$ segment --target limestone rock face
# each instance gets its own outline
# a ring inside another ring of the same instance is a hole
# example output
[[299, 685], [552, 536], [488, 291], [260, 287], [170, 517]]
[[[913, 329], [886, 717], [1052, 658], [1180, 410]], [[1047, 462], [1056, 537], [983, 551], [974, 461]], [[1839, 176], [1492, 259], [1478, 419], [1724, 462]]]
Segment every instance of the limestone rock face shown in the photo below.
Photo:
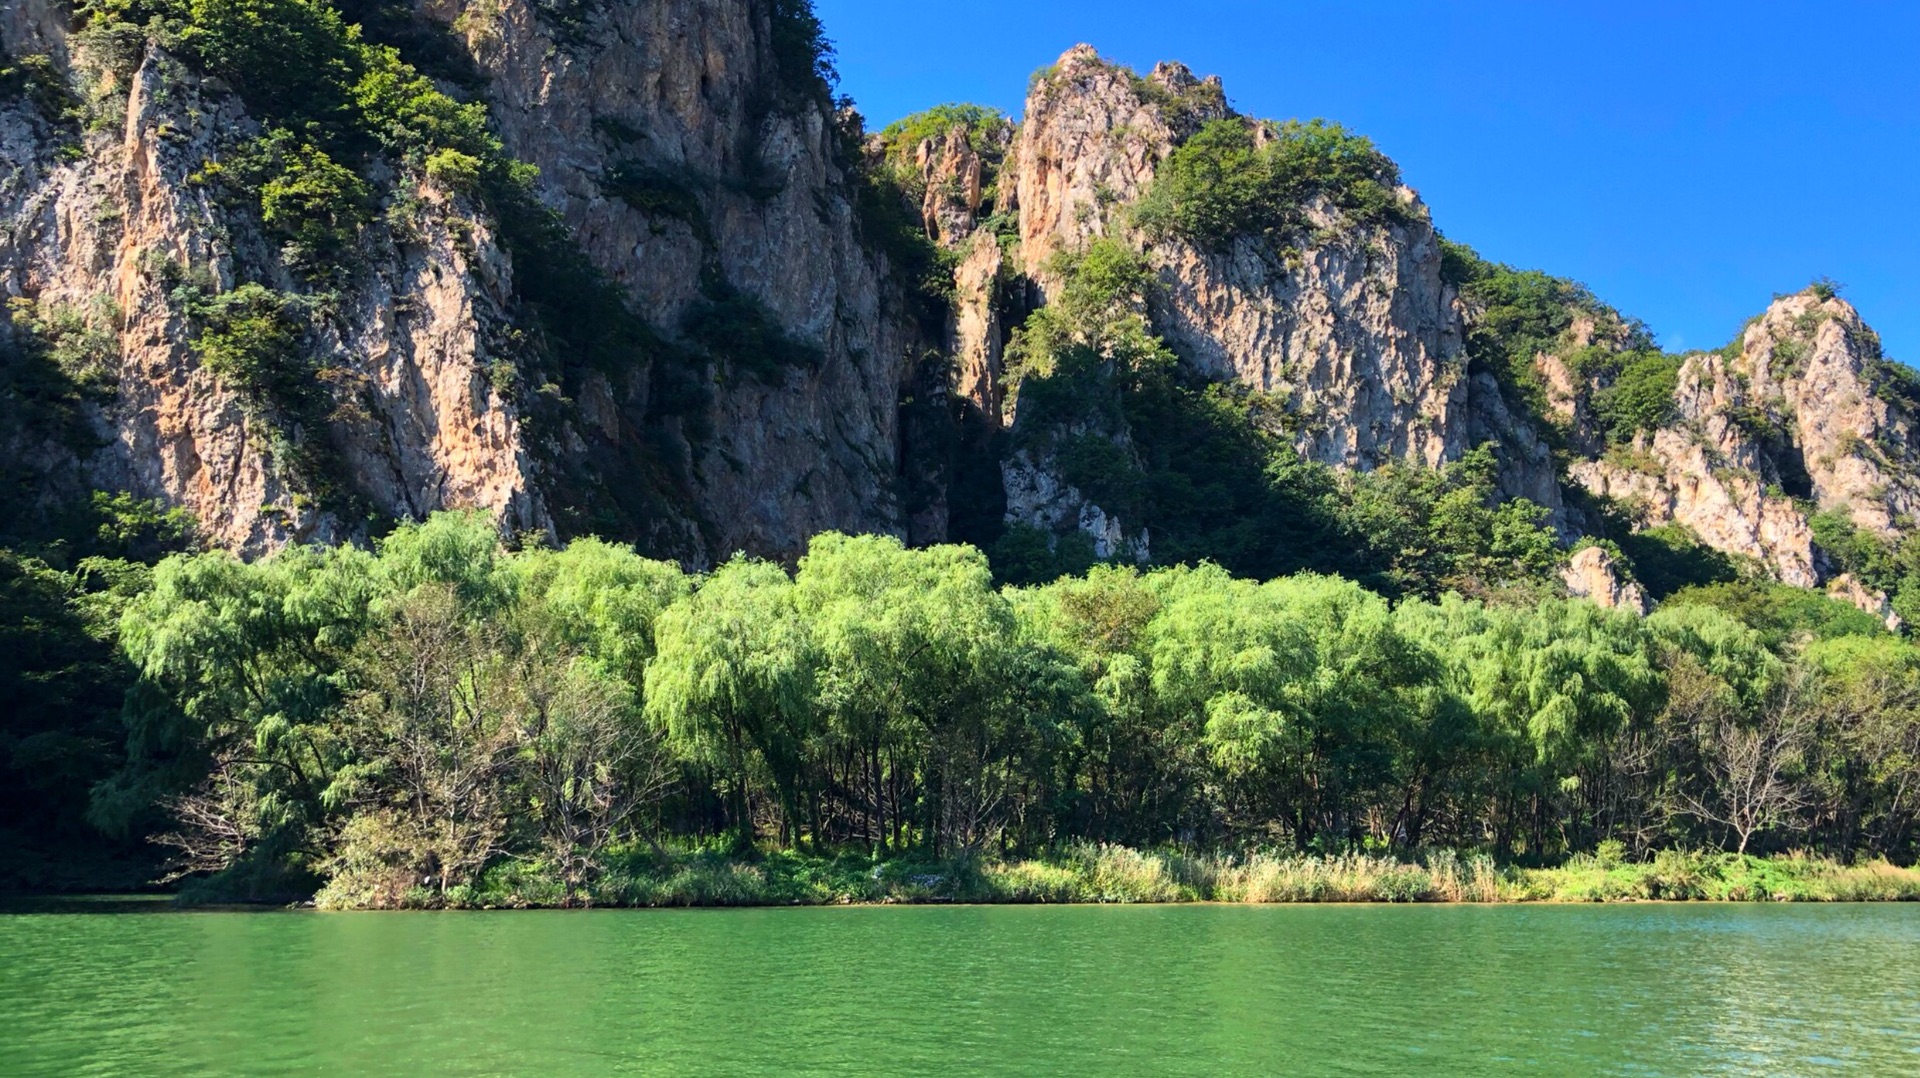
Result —
[[1590, 599], [1602, 608], [1625, 608], [1641, 614], [1647, 613], [1648, 604], [1644, 591], [1639, 584], [1625, 579], [1617, 560], [1605, 549], [1599, 546], [1588, 546], [1573, 554], [1561, 575], [1570, 595]]
[[1310, 205], [1295, 248], [1282, 254], [1267, 237], [1237, 237], [1223, 250], [1210, 250], [1176, 237], [1150, 240], [1129, 227], [1128, 208], [1149, 190], [1159, 163], [1202, 124], [1230, 115], [1218, 79], [1198, 80], [1182, 65], [1163, 64], [1139, 80], [1083, 45], [1070, 50], [1036, 80], [1029, 96], [1013, 162], [1020, 215], [1020, 264], [1043, 294], [1052, 287], [1051, 259], [1107, 236], [1142, 250], [1160, 279], [1148, 306], [1154, 327], [1193, 372], [1209, 379], [1236, 382], [1281, 401], [1295, 447], [1310, 460], [1362, 470], [1398, 460], [1440, 467], [1488, 438], [1498, 442], [1502, 494], [1536, 500], [1564, 529], [1565, 518], [1550, 450], [1537, 430], [1509, 407], [1491, 376], [1469, 377], [1464, 344], [1464, 313], [1453, 288], [1442, 281], [1439, 241], [1414, 191], [1399, 189], [1403, 223], [1356, 223], [1322, 200]]
[[948, 349], [954, 361], [955, 391], [995, 427], [1001, 423], [1004, 398], [1003, 371], [1003, 313], [999, 286], [1006, 262], [1001, 249], [992, 234], [978, 233], [967, 240], [955, 272], [955, 287]]
[[1637, 439], [1631, 450], [1572, 464], [1568, 476], [1590, 491], [1622, 502], [1648, 524], [1683, 523], [1718, 550], [1758, 561], [1784, 583], [1814, 587], [1830, 572], [1796, 497], [1822, 510], [1845, 510], [1857, 526], [1885, 537], [1912, 526], [1920, 499], [1915, 483], [1920, 453], [1914, 442], [1912, 407], [1891, 383], [1894, 376], [1879, 359], [1877, 341], [1847, 302], [1810, 291], [1778, 299], [1744, 331], [1735, 350], [1690, 355], [1680, 369], [1673, 422]]
[[[942, 246], [953, 246], [969, 237], [978, 223], [990, 176], [998, 164], [974, 148], [968, 128], [957, 124], [935, 139], [927, 139], [912, 151], [922, 193], [920, 212], [929, 236]], [[996, 147], [998, 157], [1005, 157], [1005, 133], [993, 133], [1003, 144]]]
[[112, 389], [86, 409], [94, 443], [58, 446], [88, 486], [125, 490], [189, 509], [207, 541], [253, 554], [298, 540], [344, 538], [359, 525], [308, 499], [289, 472], [288, 447], [317, 446], [342, 460], [349, 480], [375, 511], [409, 517], [442, 507], [483, 508], [514, 530], [545, 530], [550, 524], [519, 421], [493, 389], [484, 371], [487, 328], [497, 317], [510, 276], [484, 225], [452, 237], [461, 210], [426, 191], [415, 240], [372, 236], [367, 269], [330, 317], [315, 318], [304, 347], [323, 358], [320, 375], [334, 382], [335, 412], [323, 429], [279, 430], [203, 365], [179, 291], [184, 278], [218, 292], [244, 280], [294, 285], [256, 223], [222, 203], [213, 187], [193, 177], [233, 139], [259, 130], [226, 88], [198, 80], [176, 57], [151, 46], [124, 82], [94, 68], [84, 48], [70, 50], [63, 19], [28, 1], [7, 7], [6, 45], [74, 60], [78, 80], [98, 81], [111, 100], [124, 100], [124, 122], [80, 135], [54, 128], [25, 103], [0, 108], [0, 157], [11, 166], [0, 181], [0, 288], [23, 321], [78, 318], [110, 354]]
[[[334, 405], [320, 429], [294, 428], [243, 399], [204, 366], [192, 342], [200, 328], [176, 297], [185, 278], [214, 296], [247, 281], [306, 296], [250, 207], [195, 175], [262, 130], [229, 88], [155, 48], [123, 86], [68, 37], [65, 4], [20, 0], [0, 10], [0, 46], [53, 57], [76, 91], [126, 109], [113, 131], [56, 130], [25, 101], [0, 107], [0, 293], [40, 315], [78, 311], [115, 341], [118, 391], [91, 414], [104, 448], [74, 450], [88, 484], [128, 490], [190, 509], [209, 542], [254, 554], [302, 539], [355, 535], [363, 511], [410, 519], [440, 508], [485, 508], [509, 531], [605, 531], [700, 565], [739, 550], [785, 557], [826, 528], [943, 538], [946, 516], [937, 492], [902, 506], [913, 453], [901, 414], [903, 395], [937, 345], [905, 310], [885, 259], [864, 242], [842, 137], [823, 96], [794, 89], [778, 69], [767, 6], [754, 0], [621, 0], [585, 6], [571, 23], [531, 0], [482, 5], [423, 0], [419, 10], [465, 44], [482, 79], [481, 94], [511, 155], [540, 167], [540, 196], [561, 213], [583, 255], [625, 288], [633, 308], [670, 343], [682, 336], [690, 308], [723, 295], [763, 310], [777, 332], [819, 352], [820, 361], [757, 378], [709, 364], [682, 373], [709, 403], [690, 413], [656, 407], [654, 361], [510, 394], [505, 380], [524, 330], [511, 267], [483, 210], [404, 174], [371, 177], [384, 194], [415, 200], [404, 229], [384, 221], [364, 229], [357, 267], [333, 293], [301, 347], [316, 359]], [[352, 511], [312, 498], [288, 471], [289, 447], [337, 457]], [[623, 199], [621, 179], [662, 198]]]
[[1814, 501], [1824, 510], [1847, 506], [1856, 526], [1887, 536], [1920, 515], [1920, 484], [1916, 484], [1916, 465], [1920, 465], [1920, 444], [1916, 444], [1913, 403], [1891, 389], [1890, 372], [1879, 366], [1879, 342], [1847, 301], [1809, 291], [1777, 300], [1743, 335], [1740, 354], [1730, 361], [1713, 354], [1702, 356], [1697, 400], [1682, 403], [1694, 413], [1739, 419], [1742, 408], [1784, 428], [1785, 447], [1761, 465], [1791, 483], [1794, 471], [1803, 469]]
[[[976, 132], [959, 123], [905, 150], [910, 157], [913, 184], [920, 192], [916, 208], [928, 238], [954, 253], [953, 285], [945, 346], [954, 370], [953, 391], [988, 425], [999, 428], [1003, 395], [1002, 353], [1008, 312], [1001, 285], [1010, 268], [998, 236], [981, 227], [983, 214], [1001, 208], [988, 199], [992, 189], [999, 200], [1011, 200], [1011, 189], [997, 187], [1012, 149], [1012, 127], [995, 125]], [[888, 149], [880, 136], [873, 136], [868, 147], [869, 160], [884, 166]]]
[[1228, 115], [1219, 79], [1196, 80], [1183, 65], [1161, 64], [1143, 82], [1182, 107], [1174, 111], [1146, 98], [1130, 72], [1100, 57], [1092, 46], [1081, 44], [1068, 51], [1036, 80], [1028, 95], [1015, 153], [1013, 188], [1020, 213], [1019, 261], [1043, 288], [1047, 286], [1047, 265], [1056, 253], [1077, 251], [1092, 239], [1109, 235], [1125, 227], [1115, 211], [1137, 200], [1150, 185], [1159, 162], [1184, 138], [1206, 121]]
[[1468, 391], [1460, 318], [1451, 291], [1439, 281], [1439, 251], [1430, 227], [1347, 227], [1336, 211], [1317, 205], [1309, 216], [1315, 230], [1335, 238], [1301, 251], [1295, 269], [1275, 258], [1265, 238], [1238, 238], [1227, 252], [1206, 252], [1180, 240], [1163, 242], [1151, 249], [1165, 289], [1156, 320], [1173, 348], [1200, 373], [1282, 396], [1300, 421], [1296, 443], [1306, 458], [1361, 469], [1403, 459], [1437, 467], [1466, 450]]
[[1714, 451], [1688, 431], [1666, 428], [1640, 440], [1641, 449], [1629, 465], [1612, 458], [1572, 463], [1568, 476], [1591, 492], [1618, 501], [1648, 527], [1676, 522], [1687, 526], [1709, 546], [1726, 553], [1762, 562], [1783, 582], [1809, 588], [1819, 582], [1818, 555], [1808, 523], [1789, 498], [1769, 493], [1758, 479], [1716, 465]]
[[1143, 563], [1150, 559], [1150, 537], [1144, 529], [1130, 532], [1121, 521], [1087, 498], [1085, 494], [1060, 477], [1051, 465], [1039, 463], [1027, 449], [1018, 451], [1002, 464], [1009, 520], [1058, 535], [1081, 533], [1090, 540], [1095, 558]]

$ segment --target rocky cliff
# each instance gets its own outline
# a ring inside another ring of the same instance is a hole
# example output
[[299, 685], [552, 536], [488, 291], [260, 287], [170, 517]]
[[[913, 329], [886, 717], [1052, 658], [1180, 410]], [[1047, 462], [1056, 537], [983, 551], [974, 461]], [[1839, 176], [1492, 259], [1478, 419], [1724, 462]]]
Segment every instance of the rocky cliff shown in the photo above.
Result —
[[[898, 408], [924, 341], [888, 280], [888, 261], [864, 243], [850, 155], [823, 96], [810, 92], [806, 56], [782, 55], [772, 4], [687, 1], [582, 5], [575, 23], [552, 19], [549, 5], [513, 0], [484, 6], [429, 0], [424, 9], [461, 37], [486, 81], [485, 97], [510, 153], [540, 167], [543, 196], [560, 209], [583, 251], [625, 288], [642, 317], [671, 332], [713, 311], [715, 296], [746, 298], [719, 311], [730, 318], [763, 312], [777, 330], [819, 351], [813, 364], [754, 379], [720, 365], [712, 406], [696, 419], [709, 433], [689, 437], [689, 423], [665, 421], [674, 453], [686, 455], [690, 519], [704, 526], [708, 550], [796, 551], [812, 533], [832, 528], [902, 532], [907, 526], [898, 489], [904, 448]], [[614, 375], [583, 386], [589, 424], [582, 438], [607, 450], [646, 441], [659, 420], [643, 377]], [[945, 527], [936, 509], [917, 538], [938, 539]]]
[[1716, 549], [1753, 560], [1784, 582], [1811, 588], [1837, 572], [1816, 540], [1808, 518], [1820, 510], [1842, 514], [1857, 527], [1883, 539], [1895, 539], [1914, 525], [1920, 458], [1913, 443], [1913, 404], [1900, 371], [1881, 359], [1877, 339], [1845, 300], [1811, 290], [1777, 299], [1723, 351], [1688, 355], [1680, 365], [1670, 414], [1658, 428], [1637, 433], [1630, 444], [1569, 466], [1568, 477], [1588, 491], [1613, 499], [1647, 524], [1681, 522]]
[[[1501, 444], [1501, 490], [1545, 506], [1569, 535], [1549, 450], [1533, 426], [1514, 414], [1493, 377], [1470, 371], [1463, 340], [1465, 310], [1452, 286], [1442, 280], [1440, 244], [1425, 209], [1411, 188], [1395, 187], [1396, 213], [1387, 220], [1356, 221], [1326, 198], [1311, 198], [1296, 226], [1287, 235], [1236, 235], [1215, 246], [1139, 228], [1135, 212], [1169, 154], [1208, 123], [1233, 116], [1218, 78], [1198, 79], [1182, 64], [1164, 63], [1142, 78], [1081, 44], [1035, 77], [1017, 139], [998, 180], [1018, 211], [1018, 231], [1002, 257], [968, 237], [963, 221], [929, 212], [927, 228], [948, 243], [969, 245], [956, 290], [965, 312], [988, 268], [1004, 256], [1027, 281], [1037, 303], [1059, 289], [1058, 260], [1102, 239], [1117, 240], [1143, 252], [1159, 284], [1144, 297], [1153, 326], [1194, 375], [1238, 384], [1280, 402], [1279, 420], [1304, 458], [1359, 470], [1398, 460], [1437, 468], [1490, 438]], [[1099, 549], [1145, 553], [1147, 543], [1120, 539], [1129, 529], [1030, 454], [1017, 454], [1004, 465], [1012, 519], [1055, 531], [1068, 521], [1084, 521]], [[998, 376], [996, 350], [958, 341], [967, 386], [992, 385]], [[958, 178], [976, 165], [953, 158], [945, 141], [930, 138], [917, 152], [941, 175]], [[998, 402], [1000, 390], [975, 390], [976, 397]]]
[[[87, 483], [189, 508], [209, 541], [247, 551], [358, 534], [369, 516], [413, 517], [448, 506], [489, 509], [511, 530], [614, 533], [698, 563], [741, 549], [785, 555], [823, 528], [905, 532], [902, 403], [926, 337], [856, 217], [861, 190], [806, 41], [781, 43], [793, 5], [719, 3], [578, 5], [561, 19], [550, 4], [425, 4], [402, 25], [455, 40], [468, 61], [438, 87], [480, 105], [509, 158], [538, 167], [530, 206], [502, 206], [404, 153], [372, 153], [355, 163], [372, 208], [336, 257], [344, 268], [319, 282], [291, 256], [267, 206], [222, 182], [285, 116], [255, 116], [245, 82], [214, 75], [212, 30], [130, 10], [81, 25], [50, 1], [9, 0], [3, 27], [7, 53], [35, 58], [40, 96], [22, 93], [0, 112], [0, 150], [12, 167], [0, 185], [0, 286], [14, 303], [14, 338], [85, 332], [113, 385], [87, 404], [96, 445], [67, 446]], [[249, 284], [270, 290], [302, 324], [298, 365], [326, 388], [313, 409], [250, 400], [244, 380], [208, 361], [209, 304]], [[598, 277], [615, 283], [626, 310], [580, 306], [576, 293], [591, 292]], [[926, 539], [945, 529], [937, 498], [919, 514]], [[325, 477], [299, 474], [298, 461], [325, 460]], [[594, 363], [573, 354], [619, 336]], [[519, 236], [502, 236], [502, 213], [520, 215]], [[343, 45], [349, 65], [378, 65]], [[564, 238], [539, 217], [550, 207]]]
[[16, 100], [0, 113], [0, 154], [13, 166], [0, 188], [0, 287], [9, 297], [14, 338], [37, 332], [80, 363], [61, 373], [89, 380], [87, 442], [33, 446], [50, 471], [82, 471], [85, 484], [155, 497], [191, 510], [210, 541], [255, 552], [302, 538], [342, 538], [356, 522], [315, 504], [288, 464], [306, 443], [333, 442], [348, 459], [356, 486], [376, 505], [394, 515], [414, 515], [447, 505], [492, 509], [509, 528], [543, 528], [549, 513], [533, 487], [522, 425], [484, 377], [484, 327], [502, 305], [507, 277], [484, 229], [457, 245], [449, 228], [457, 212], [444, 197], [424, 189], [410, 242], [369, 236], [367, 266], [352, 292], [328, 298], [328, 316], [313, 319], [308, 349], [327, 360], [312, 373], [331, 381], [338, 406], [319, 429], [256, 409], [204, 363], [190, 325], [188, 289], [227, 292], [246, 280], [286, 286], [292, 276], [254, 219], [232, 212], [200, 176], [233, 140], [259, 130], [230, 90], [201, 76], [156, 42], [128, 39], [111, 59], [72, 39], [56, 6], [27, 0], [8, 7], [6, 48], [51, 58], [40, 98]]
[[[1608, 311], [1572, 310], [1524, 383], [1469, 355], [1468, 337], [1500, 322], [1447, 278], [1441, 243], [1414, 191], [1394, 185], [1392, 212], [1363, 217], [1324, 194], [1308, 191], [1289, 230], [1246, 230], [1204, 240], [1143, 225], [1143, 207], [1172, 154], [1211, 122], [1232, 118], [1220, 83], [1164, 63], [1142, 78], [1079, 45], [1035, 77], [1013, 148], [997, 166], [1019, 223], [1010, 238], [990, 248], [976, 218], [927, 204], [928, 233], [967, 252], [956, 290], [963, 311], [984, 307], [983, 278], [1011, 271], [1027, 282], [1029, 301], [1043, 304], [1059, 295], [1061, 258], [1106, 240], [1140, 251], [1157, 280], [1138, 297], [1154, 330], [1175, 353], [1188, 377], [1242, 386], [1270, 403], [1272, 423], [1305, 459], [1356, 471], [1398, 461], [1439, 468], [1481, 443], [1496, 448], [1499, 495], [1541, 505], [1562, 540], [1607, 529], [1603, 516], [1636, 528], [1680, 524], [1709, 546], [1790, 584], [1811, 587], [1833, 578], [1839, 569], [1815, 541], [1812, 514], [1838, 511], [1881, 540], [1898, 541], [1914, 519], [1914, 461], [1899, 370], [1880, 360], [1876, 339], [1846, 302], [1814, 290], [1778, 299], [1728, 350], [1679, 358], [1670, 410], [1625, 438], [1599, 431], [1591, 407], [1612, 390], [1613, 367], [1576, 374], [1563, 358], [1648, 347], [1633, 325]], [[1057, 461], [1023, 448], [1002, 463], [1010, 520], [1057, 533], [1079, 529], [1103, 556], [1146, 556], [1147, 539], [1066, 480]], [[970, 313], [956, 347], [968, 392], [1020, 426], [1014, 401], [1002, 402], [1000, 352], [981, 337], [993, 318]], [[929, 175], [970, 184], [978, 166], [951, 134], [918, 147]], [[1636, 585], [1575, 586], [1643, 605]], [[1609, 563], [1572, 567], [1569, 581], [1615, 575]], [[1102, 428], [1099, 436], [1130, 453], [1129, 431]], [[1255, 146], [1278, 136], [1271, 125], [1251, 121]]]

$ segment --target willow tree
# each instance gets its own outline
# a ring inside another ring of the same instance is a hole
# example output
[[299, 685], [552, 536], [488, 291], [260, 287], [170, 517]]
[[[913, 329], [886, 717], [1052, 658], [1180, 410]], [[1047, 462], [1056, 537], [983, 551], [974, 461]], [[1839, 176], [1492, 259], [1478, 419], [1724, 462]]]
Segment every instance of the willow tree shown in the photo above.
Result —
[[1043, 750], [1057, 708], [1050, 699], [1063, 688], [1049, 654], [1026, 654], [1017, 645], [1012, 607], [994, 588], [986, 558], [974, 548], [949, 545], [911, 551], [891, 537], [816, 536], [796, 575], [796, 590], [820, 659], [819, 701], [829, 739], [824, 752], [836, 785], [852, 791], [867, 839], [881, 850], [904, 843], [914, 823], [935, 851], [979, 846], [1001, 828], [1033, 754]]
[[281, 866], [300, 864], [318, 852], [313, 826], [324, 817], [323, 795], [347, 759], [333, 720], [346, 692], [342, 660], [367, 623], [376, 586], [371, 557], [351, 548], [293, 548], [251, 565], [223, 552], [172, 558], [155, 568], [152, 590], [129, 606], [122, 619], [122, 647], [142, 679], [128, 697], [129, 757], [127, 769], [96, 792], [96, 817], [109, 824], [122, 812], [148, 799], [160, 799], [184, 825], [165, 837], [181, 851], [179, 872], [222, 871], [250, 858], [266, 865], [260, 886], [272, 890]]
[[1199, 755], [1176, 727], [1162, 722], [1153, 705], [1148, 628], [1163, 605], [1155, 579], [1131, 567], [1095, 566], [1086, 576], [1010, 593], [1026, 649], [1055, 652], [1078, 672], [1078, 684], [1067, 686], [1066, 730], [1071, 731], [1059, 825], [1072, 834], [1146, 844], [1174, 837], [1186, 822], [1184, 792], [1198, 787]]
[[646, 666], [653, 655], [654, 624], [663, 612], [689, 593], [689, 581], [675, 564], [638, 557], [631, 549], [583, 538], [560, 550], [535, 549], [512, 562], [523, 598], [522, 621], [529, 639], [523, 663], [528, 667], [525, 763], [521, 766], [530, 811], [537, 822], [548, 859], [561, 867], [565, 884], [576, 890], [601, 869], [600, 853], [632, 831], [672, 785], [673, 776], [662, 739], [646, 720], [640, 702]]
[[537, 549], [520, 554], [510, 565], [523, 591], [541, 598], [557, 632], [575, 649], [595, 656], [637, 691], [643, 686], [646, 666], [654, 652], [654, 622], [670, 606], [688, 595], [692, 581], [673, 563], [642, 558], [626, 547], [584, 537], [559, 550]]
[[1439, 655], [1449, 687], [1460, 695], [1476, 717], [1488, 805], [1484, 834], [1460, 836], [1468, 842], [1489, 838], [1503, 851], [1523, 836], [1533, 853], [1565, 841], [1562, 809], [1571, 811], [1575, 827], [1592, 828], [1611, 788], [1609, 747], [1622, 732], [1648, 720], [1660, 705], [1661, 679], [1639, 619], [1627, 612], [1603, 610], [1585, 601], [1548, 600], [1530, 607], [1492, 607], [1448, 595], [1439, 604], [1407, 603], [1398, 614], [1404, 627]]
[[1810, 644], [1803, 659], [1820, 672], [1822, 692], [1817, 703], [1817, 736], [1812, 780], [1821, 794], [1822, 810], [1816, 823], [1825, 847], [1839, 856], [1867, 846], [1897, 857], [1911, 857], [1920, 815], [1920, 648], [1892, 636], [1842, 638]]
[[792, 581], [780, 566], [736, 557], [702, 580], [690, 596], [664, 610], [655, 624], [656, 653], [645, 674], [646, 711], [675, 751], [698, 765], [720, 770], [727, 792], [729, 822], [741, 847], [755, 839], [751, 800], [757, 764], [771, 777], [781, 804], [782, 839], [799, 839], [798, 814], [805, 747], [811, 736], [813, 663], [808, 636], [797, 612]]
[[1151, 625], [1154, 688], [1170, 718], [1197, 731], [1227, 791], [1239, 827], [1258, 832], [1280, 826], [1297, 844], [1354, 842], [1366, 830], [1395, 839], [1393, 818], [1404, 803], [1405, 766], [1422, 729], [1436, 718], [1436, 699], [1428, 692], [1438, 668], [1432, 656], [1398, 629], [1384, 600], [1349, 582], [1308, 574], [1258, 585], [1232, 579], [1214, 567], [1175, 577], [1161, 612]]

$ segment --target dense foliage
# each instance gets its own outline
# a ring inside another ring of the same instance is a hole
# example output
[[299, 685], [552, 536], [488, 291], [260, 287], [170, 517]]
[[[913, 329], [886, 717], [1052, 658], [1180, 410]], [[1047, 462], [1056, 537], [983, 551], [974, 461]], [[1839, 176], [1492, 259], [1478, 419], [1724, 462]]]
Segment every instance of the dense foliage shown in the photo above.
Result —
[[998, 155], [1002, 150], [1001, 141], [1011, 137], [1013, 123], [997, 109], [970, 103], [946, 103], [907, 116], [886, 125], [877, 136], [890, 161], [902, 166], [925, 140], [943, 138], [956, 127], [964, 131], [969, 145], [976, 153]]
[[739, 853], [765, 847], [928, 856], [1046, 850], [1069, 840], [1337, 851], [1467, 847], [1508, 858], [1554, 858], [1612, 840], [1634, 851], [1705, 846], [1913, 856], [1920, 741], [1920, 651], [1888, 634], [1775, 639], [1710, 605], [1676, 601], [1647, 619], [1560, 599], [1497, 607], [1452, 596], [1393, 604], [1351, 582], [1309, 573], [1260, 583], [1208, 566], [1148, 571], [1102, 567], [1040, 587], [998, 590], [980, 553], [962, 545], [910, 550], [889, 538], [820, 535], [795, 571], [739, 558], [698, 579], [600, 541], [506, 553], [484, 518], [446, 514], [398, 530], [376, 550], [296, 548], [250, 565], [222, 553], [169, 557], [121, 618], [122, 648], [140, 679], [127, 701], [127, 765], [95, 790], [95, 819], [130, 825], [153, 803], [170, 813], [177, 872], [202, 877], [203, 893], [263, 897], [323, 888], [339, 905], [466, 900], [505, 873], [580, 901], [608, 871], [667, 843], [716, 842]]
[[1326, 120], [1256, 123], [1236, 116], [1209, 121], [1172, 151], [1157, 167], [1154, 183], [1135, 209], [1135, 221], [1151, 236], [1177, 235], [1208, 246], [1222, 247], [1238, 236], [1264, 237], [1279, 244], [1295, 240], [1307, 224], [1308, 203], [1319, 197], [1357, 222], [1396, 221], [1409, 212], [1396, 195], [1398, 168], [1367, 139]]

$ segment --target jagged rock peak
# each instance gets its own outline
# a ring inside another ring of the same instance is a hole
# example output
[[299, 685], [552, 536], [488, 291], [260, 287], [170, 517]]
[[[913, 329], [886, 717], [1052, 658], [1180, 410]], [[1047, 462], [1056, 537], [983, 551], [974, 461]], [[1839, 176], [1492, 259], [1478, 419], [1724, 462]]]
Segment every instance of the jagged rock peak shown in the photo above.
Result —
[[1149, 82], [1156, 84], [1175, 94], [1183, 94], [1199, 90], [1211, 90], [1223, 96], [1223, 85], [1219, 76], [1211, 74], [1203, 80], [1195, 76], [1188, 66], [1177, 61], [1162, 61], [1158, 62], [1147, 77]]
[[[1248, 233], [1222, 238], [1143, 234], [1131, 225], [1129, 209], [1150, 191], [1162, 161], [1205, 123], [1232, 117], [1218, 79], [1197, 80], [1183, 65], [1164, 63], [1144, 80], [1078, 45], [1035, 79], [1021, 131], [1018, 170], [1022, 267], [1050, 292], [1049, 259], [1103, 237], [1120, 239], [1146, 252], [1164, 286], [1154, 298], [1154, 325], [1196, 373], [1283, 397], [1293, 414], [1296, 446], [1311, 459], [1359, 469], [1402, 458], [1439, 466], [1488, 436], [1503, 441], [1502, 489], [1560, 509], [1547, 447], [1498, 400], [1497, 386], [1473, 384], [1465, 372], [1463, 317], [1452, 289], [1440, 279], [1440, 245], [1417, 195], [1402, 186], [1392, 191], [1394, 205], [1378, 217], [1357, 221], [1326, 197], [1310, 200], [1287, 235]], [[1258, 139], [1280, 137], [1266, 124], [1251, 125]]]
[[1646, 525], [1683, 523], [1718, 551], [1753, 560], [1784, 583], [1813, 588], [1833, 572], [1809, 522], [1809, 510], [1843, 514], [1857, 527], [1890, 539], [1911, 528], [1920, 512], [1920, 453], [1914, 417], [1920, 406], [1910, 379], [1880, 356], [1878, 340], [1851, 305], [1819, 286], [1777, 298], [1725, 350], [1687, 355], [1677, 374], [1672, 415], [1666, 423], [1595, 459], [1574, 462], [1569, 477], [1594, 493], [1626, 506]]
[[[1192, 111], [1167, 109], [1158, 96], [1177, 101], [1206, 96], [1188, 92], [1173, 96], [1170, 84], [1190, 84], [1172, 75], [1157, 83], [1141, 79], [1128, 69], [1102, 58], [1091, 45], [1070, 48], [1056, 63], [1037, 74], [1028, 94], [1018, 140], [1016, 197], [1021, 213], [1021, 265], [1045, 286], [1044, 269], [1057, 252], [1077, 250], [1091, 239], [1109, 235], [1122, 226], [1115, 212], [1138, 199], [1150, 185], [1159, 162], [1202, 121], [1226, 115], [1223, 95], [1210, 102], [1196, 100]], [[1163, 91], [1159, 96], [1145, 90], [1149, 85]]]

